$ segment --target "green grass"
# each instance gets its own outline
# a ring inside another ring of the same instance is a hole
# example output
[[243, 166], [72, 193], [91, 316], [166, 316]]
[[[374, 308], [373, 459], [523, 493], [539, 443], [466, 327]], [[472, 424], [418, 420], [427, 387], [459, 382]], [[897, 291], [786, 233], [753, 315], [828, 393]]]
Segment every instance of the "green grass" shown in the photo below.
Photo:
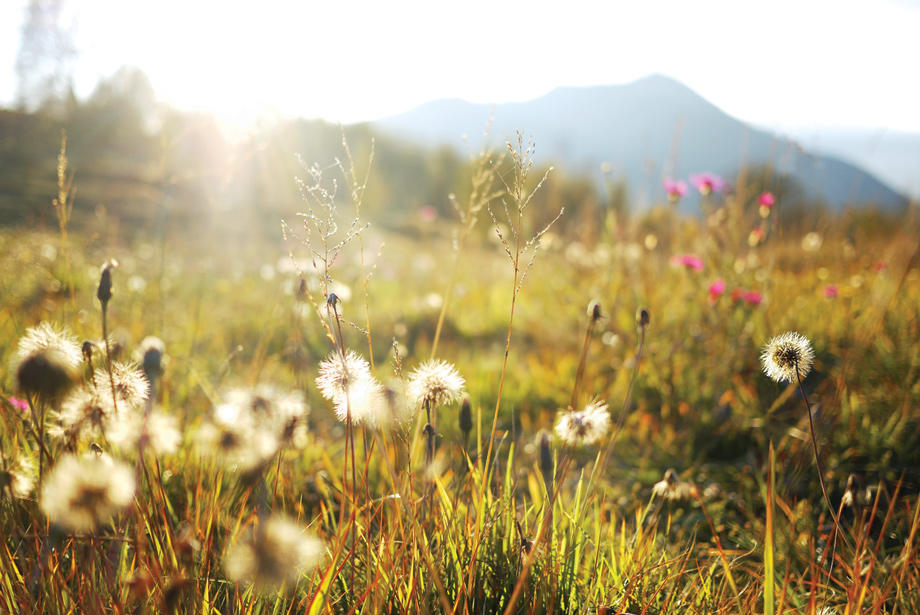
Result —
[[[920, 608], [916, 536], [920, 522], [920, 377], [916, 221], [906, 216], [892, 233], [865, 233], [853, 214], [823, 220], [817, 229], [770, 228], [764, 243], [751, 248], [746, 237], [758, 214], [743, 192], [712, 225], [668, 215], [610, 222], [590, 241], [548, 232], [529, 244], [556, 212], [531, 212], [522, 206], [540, 177], [493, 176], [486, 158], [473, 162], [477, 196], [461, 206], [462, 250], [454, 252], [452, 223], [440, 221], [420, 238], [368, 229], [342, 246], [327, 278], [314, 270], [292, 211], [289, 239], [225, 246], [219, 237], [155, 237], [122, 245], [92, 227], [61, 237], [32, 228], [0, 232], [0, 364], [4, 368], [1, 442], [4, 459], [29, 458], [39, 466], [35, 422], [6, 403], [17, 391], [10, 359], [24, 330], [43, 321], [59, 322], [83, 340], [101, 338], [97, 267], [111, 257], [118, 261], [107, 319], [111, 337], [129, 358], [147, 334], [163, 338], [168, 358], [153, 407], [178, 420], [183, 438], [176, 453], [118, 451], [103, 437], [77, 442], [77, 454], [98, 446], [134, 469], [138, 487], [132, 504], [91, 532], [73, 532], [48, 523], [36, 489], [23, 499], [0, 495], [0, 611], [53, 613], [371, 613], [738, 613], [916, 613]], [[433, 355], [453, 363], [465, 378], [475, 426], [469, 441], [459, 429], [456, 405], [437, 408], [437, 472], [426, 467], [422, 417], [385, 431], [355, 426], [351, 437], [314, 386], [319, 362], [334, 351], [324, 303], [328, 291], [337, 293], [345, 323], [338, 345], [372, 357], [376, 376], [400, 389], [411, 370]], [[287, 446], [246, 476], [227, 469], [196, 446], [199, 431], [228, 389], [261, 384], [301, 393], [308, 403], [304, 446]], [[262, 591], [231, 580], [224, 555], [275, 514], [293, 519], [323, 542], [320, 561], [279, 590]], [[777, 385], [760, 373], [759, 352], [767, 338], [794, 329], [810, 338], [818, 358], [804, 384], [813, 407], [830, 498], [839, 505], [850, 472], [870, 492], [840, 514], [845, 536], [833, 540], [833, 523], [821, 496], [802, 402], [795, 386]], [[569, 448], [554, 439], [555, 480], [541, 470], [538, 437], [574, 399], [576, 408], [596, 398], [608, 401], [614, 429], [596, 446]], [[340, 231], [327, 245], [336, 247], [361, 202], [361, 184], [345, 166], [355, 198], [336, 205]], [[652, 487], [670, 467], [687, 486], [686, 497], [672, 501], [653, 496]], [[702, 273], [670, 263], [672, 255], [694, 252], [706, 262]], [[759, 306], [731, 300], [735, 287], [762, 293]], [[638, 309], [651, 313], [639, 360]], [[507, 246], [495, 241], [485, 208], [501, 223]], [[814, 230], [824, 239], [818, 250], [805, 250], [803, 234]], [[55, 462], [67, 451], [60, 441], [42, 435]], [[604, 316], [589, 329], [589, 302], [598, 301]], [[707, 287], [720, 277], [727, 291], [712, 302]], [[542, 246], [532, 267], [517, 252]], [[838, 285], [839, 297], [824, 297], [826, 284]], [[509, 221], [495, 191], [507, 193]], [[527, 167], [524, 152], [516, 149], [518, 172]], [[50, 413], [59, 402], [32, 400]], [[310, 298], [297, 293], [302, 277]]]

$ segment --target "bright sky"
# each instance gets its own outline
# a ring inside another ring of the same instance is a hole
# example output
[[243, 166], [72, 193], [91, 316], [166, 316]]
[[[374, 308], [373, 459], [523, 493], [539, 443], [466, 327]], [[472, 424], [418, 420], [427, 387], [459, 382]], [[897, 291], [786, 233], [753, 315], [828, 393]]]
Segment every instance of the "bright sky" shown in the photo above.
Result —
[[[76, 77], [78, 96], [89, 95], [97, 81], [124, 65], [138, 66], [148, 74], [160, 99], [180, 108], [214, 111], [225, 121], [243, 122], [265, 112], [348, 121], [371, 119], [404, 111], [429, 100], [454, 96], [476, 102], [502, 102], [534, 98], [556, 87], [622, 83], [656, 71], [677, 78], [732, 115], [750, 122], [782, 128], [845, 126], [920, 132], [920, 81], [917, 77], [920, 0], [672, 0], [578, 0], [543, 2], [539, 0], [393, 0], [300, 2], [215, 0], [70, 0], [79, 52]], [[26, 0], [0, 1], [0, 104], [10, 104], [16, 95], [14, 66]]]

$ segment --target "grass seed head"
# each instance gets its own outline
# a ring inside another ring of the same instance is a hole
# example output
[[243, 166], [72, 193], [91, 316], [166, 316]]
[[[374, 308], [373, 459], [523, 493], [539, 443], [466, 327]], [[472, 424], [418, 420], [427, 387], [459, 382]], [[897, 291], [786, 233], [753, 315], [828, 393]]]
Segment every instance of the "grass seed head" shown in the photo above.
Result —
[[787, 332], [773, 338], [764, 346], [761, 356], [763, 371], [768, 377], [777, 382], [795, 382], [800, 379], [804, 379], [811, 370], [814, 360], [814, 352], [810, 343], [806, 337], [794, 332]]

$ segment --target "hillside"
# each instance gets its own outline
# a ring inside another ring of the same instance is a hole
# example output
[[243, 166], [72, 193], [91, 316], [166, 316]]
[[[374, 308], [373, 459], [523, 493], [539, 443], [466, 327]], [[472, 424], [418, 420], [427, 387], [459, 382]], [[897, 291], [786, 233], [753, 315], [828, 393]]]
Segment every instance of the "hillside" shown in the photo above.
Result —
[[789, 174], [799, 183], [806, 199], [820, 200], [835, 208], [854, 203], [871, 203], [894, 209], [906, 203], [905, 197], [863, 169], [836, 157], [806, 152], [793, 141], [750, 126], [730, 116], [682, 84], [664, 76], [655, 75], [624, 85], [556, 89], [533, 101], [492, 105], [445, 100], [428, 103], [408, 112], [372, 123], [379, 130], [431, 146], [438, 144], [461, 145], [463, 136], [477, 137], [493, 116], [492, 134], [504, 140], [518, 130], [536, 136], [539, 160], [551, 162], [573, 172], [587, 172], [599, 180], [601, 165], [609, 164], [614, 176], [627, 181], [639, 207], [664, 198], [661, 178], [709, 170], [733, 178], [741, 166], [771, 163], [778, 171]]

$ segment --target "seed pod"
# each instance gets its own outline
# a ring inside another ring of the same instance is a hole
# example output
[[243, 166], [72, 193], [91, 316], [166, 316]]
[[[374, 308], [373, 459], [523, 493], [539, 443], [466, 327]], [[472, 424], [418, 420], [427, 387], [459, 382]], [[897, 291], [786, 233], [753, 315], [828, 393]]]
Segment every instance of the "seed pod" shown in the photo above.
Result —
[[97, 290], [97, 297], [102, 304], [106, 305], [112, 297], [112, 270], [116, 264], [114, 261], [109, 261], [102, 266], [99, 284]]
[[471, 404], [469, 397], [464, 397], [461, 406], [459, 414], [459, 426], [465, 437], [472, 431], [473, 427]]
[[643, 308], [638, 311], [637, 316], [637, 324], [641, 327], [647, 327], [650, 323], [650, 315], [647, 309]]

